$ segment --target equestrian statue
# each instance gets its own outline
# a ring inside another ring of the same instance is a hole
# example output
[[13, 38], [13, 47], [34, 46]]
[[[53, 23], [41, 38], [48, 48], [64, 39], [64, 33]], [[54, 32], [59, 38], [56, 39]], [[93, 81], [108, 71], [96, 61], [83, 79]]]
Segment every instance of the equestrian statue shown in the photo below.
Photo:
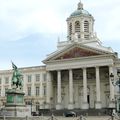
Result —
[[23, 81], [22, 77], [23, 79], [23, 76], [19, 70], [18, 69], [16, 65], [12, 62], [13, 73], [12, 78], [12, 87], [13, 85], [15, 89], [20, 88], [18, 89], [22, 89], [23, 85], [22, 81]]

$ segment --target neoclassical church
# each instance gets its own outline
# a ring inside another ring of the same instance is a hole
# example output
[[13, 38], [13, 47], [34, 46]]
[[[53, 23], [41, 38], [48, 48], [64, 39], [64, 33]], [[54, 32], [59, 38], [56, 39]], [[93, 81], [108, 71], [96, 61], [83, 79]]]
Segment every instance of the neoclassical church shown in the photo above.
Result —
[[[43, 60], [44, 66], [36, 66], [32, 67], [20, 68], [23, 74], [23, 90], [25, 93], [25, 101], [28, 105], [32, 103], [32, 111], [36, 111], [39, 109], [51, 109], [53, 108], [58, 110], [63, 109], [89, 109], [93, 108], [97, 109], [115, 107], [115, 101], [117, 97], [118, 93], [113, 85], [111, 81], [110, 74], [114, 74], [114, 80], [118, 79], [117, 71], [120, 67], [120, 61], [118, 57], [117, 52], [113, 51], [112, 48], [103, 46], [101, 42], [97, 37], [96, 33], [94, 31], [94, 17], [87, 11], [83, 8], [83, 4], [79, 1], [77, 8], [67, 19], [67, 41], [58, 41], [57, 50], [47, 56], [45, 60]], [[11, 88], [11, 79], [13, 71], [11, 70], [0, 70], [0, 106], [3, 107], [6, 101], [5, 92], [8, 88]]]

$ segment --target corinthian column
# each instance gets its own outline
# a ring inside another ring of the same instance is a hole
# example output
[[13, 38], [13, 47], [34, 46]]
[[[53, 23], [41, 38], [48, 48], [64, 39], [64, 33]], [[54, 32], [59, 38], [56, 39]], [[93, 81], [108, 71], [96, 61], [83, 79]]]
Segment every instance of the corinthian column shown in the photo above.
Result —
[[96, 67], [96, 104], [95, 105], [96, 109], [101, 109], [101, 105], [100, 94], [100, 80], [99, 71], [99, 67]]
[[69, 70], [69, 102], [68, 109], [73, 109], [73, 75], [72, 70]]
[[61, 71], [56, 72], [58, 73], [57, 76], [57, 102], [56, 109], [62, 109], [61, 102]]
[[113, 69], [113, 67], [111, 66], [109, 66], [109, 77], [110, 91], [110, 102], [109, 106], [110, 108], [114, 108], [115, 107], [115, 103], [114, 90], [114, 86], [111, 81], [110, 75], [111, 73], [114, 74]]
[[83, 68], [83, 100], [82, 109], [88, 109], [87, 95], [87, 79], [86, 68]]

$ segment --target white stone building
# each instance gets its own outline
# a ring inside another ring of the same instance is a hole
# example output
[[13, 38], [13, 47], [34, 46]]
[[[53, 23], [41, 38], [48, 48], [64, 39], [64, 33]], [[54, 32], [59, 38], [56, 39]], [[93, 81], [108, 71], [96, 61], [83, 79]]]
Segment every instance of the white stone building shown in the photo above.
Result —
[[[28, 67], [24, 68], [20, 68], [23, 74], [23, 84], [24, 82], [23, 90], [25, 93], [25, 98], [26, 104], [30, 104], [32, 102], [32, 111], [38, 110], [38, 108], [43, 109], [53, 109], [51, 108], [60, 109], [76, 109], [74, 108], [81, 109], [86, 109], [95, 108], [97, 109], [113, 107], [115, 106], [115, 92], [114, 87], [111, 82], [111, 81], [109, 76], [112, 72], [117, 80], [117, 71], [120, 67], [120, 61], [118, 57], [116, 52], [115, 52], [109, 47], [104, 47], [99, 39], [97, 37], [95, 32], [94, 34], [94, 18], [88, 11], [84, 10], [83, 5], [80, 1], [78, 4], [77, 10], [72, 13], [67, 19], [67, 41], [58, 41], [57, 50], [48, 56], [43, 62], [45, 66]], [[0, 70], [0, 102], [1, 108], [5, 103], [5, 90], [11, 88], [11, 84], [12, 70]]]

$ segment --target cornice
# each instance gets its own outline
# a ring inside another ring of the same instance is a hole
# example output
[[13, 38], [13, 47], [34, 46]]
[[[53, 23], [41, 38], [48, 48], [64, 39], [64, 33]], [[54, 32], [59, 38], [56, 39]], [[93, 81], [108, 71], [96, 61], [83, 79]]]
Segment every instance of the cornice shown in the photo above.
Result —
[[51, 63], [55, 63], [66, 62], [79, 61], [85, 61], [86, 60], [87, 61], [91, 59], [93, 60], [102, 59], [109, 58], [114, 59], [115, 58], [114, 54], [107, 54], [103, 55], [91, 56], [86, 57], [82, 57], [76, 58], [67, 59], [53, 60], [45, 62], [48, 64]]
[[[46, 66], [35, 66], [33, 67], [28, 67], [18, 68], [20, 71], [24, 73], [29, 72], [35, 72], [40, 71], [38, 72], [42, 71], [45, 71], [46, 70]], [[13, 72], [12, 68], [11, 70], [0, 70], [0, 75], [10, 74], [14, 73]]]

